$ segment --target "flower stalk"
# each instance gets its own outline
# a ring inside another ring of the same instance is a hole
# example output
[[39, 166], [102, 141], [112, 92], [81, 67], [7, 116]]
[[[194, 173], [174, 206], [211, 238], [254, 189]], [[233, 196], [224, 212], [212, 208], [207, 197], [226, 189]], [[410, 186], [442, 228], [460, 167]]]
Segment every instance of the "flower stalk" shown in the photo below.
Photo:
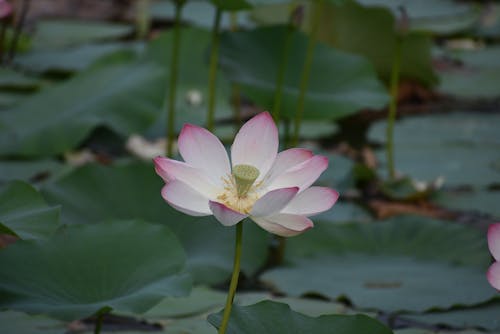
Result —
[[394, 127], [397, 111], [397, 106], [399, 91], [400, 72], [401, 60], [402, 46], [404, 38], [409, 29], [409, 19], [405, 8], [401, 6], [399, 9], [401, 13], [401, 17], [396, 22], [396, 26], [395, 30], [396, 36], [395, 40], [393, 60], [390, 81], [390, 100], [387, 123], [386, 134], [386, 140], [387, 144], [386, 151], [389, 179], [394, 180], [396, 176], [394, 157]]
[[314, 10], [312, 22], [312, 26], [308, 42], [305, 60], [302, 71], [297, 109], [295, 116], [294, 131], [292, 141], [290, 146], [297, 146], [299, 140], [301, 124], [304, 110], [305, 98], [308, 86], [310, 75], [310, 71], [317, 40], [317, 35], [322, 12], [323, 12], [323, 6], [324, 0], [319, 0], [314, 6]]
[[147, 38], [150, 29], [151, 21], [150, 13], [149, 8], [150, 4], [150, 0], [138, 0], [136, 4], [136, 34], [138, 39], [143, 39]]
[[17, 49], [22, 30], [31, 4], [31, 0], [24, 0], [21, 6], [20, 15], [16, 25], [15, 25], [13, 34], [7, 58], [8, 63], [12, 62], [16, 54]]
[[233, 270], [231, 278], [230, 285], [224, 310], [222, 322], [218, 332], [218, 334], [225, 334], [226, 332], [230, 317], [233, 302], [238, 283], [239, 275], [240, 271], [240, 267], [242, 248], [243, 222], [241, 222], [236, 225], [236, 231], [235, 252], [234, 257]]
[[169, 87], [167, 117], [167, 147], [166, 156], [171, 157], [173, 156], [173, 144], [175, 136], [175, 115], [178, 71], [179, 71], [178, 61], [180, 49], [181, 27], [180, 29], [181, 21], [181, 16], [182, 10], [185, 0], [175, 1], [175, 17], [173, 37], [173, 43], [170, 68], [171, 70]]
[[213, 25], [212, 30], [212, 39], [210, 60], [209, 75], [209, 86], [208, 107], [207, 124], [207, 128], [209, 131], [213, 131], [214, 125], [216, 98], [216, 84], [217, 74], [218, 60], [219, 50], [220, 26], [222, 11], [219, 7], [217, 7]]
[[394, 127], [397, 110], [397, 102], [399, 90], [400, 65], [401, 59], [401, 49], [402, 39], [398, 37], [395, 44], [394, 58], [392, 66], [390, 84], [390, 101], [387, 124], [386, 134], [387, 148], [386, 152], [389, 175], [390, 180], [394, 180], [396, 176], [394, 158]]

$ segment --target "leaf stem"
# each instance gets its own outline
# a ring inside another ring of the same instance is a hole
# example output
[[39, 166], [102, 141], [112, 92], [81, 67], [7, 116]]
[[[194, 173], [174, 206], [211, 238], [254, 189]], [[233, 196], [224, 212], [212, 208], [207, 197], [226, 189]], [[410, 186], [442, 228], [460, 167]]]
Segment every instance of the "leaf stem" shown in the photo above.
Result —
[[222, 10], [218, 7], [217, 7], [213, 25], [212, 30], [212, 38], [211, 49], [209, 73], [209, 87], [208, 106], [207, 125], [207, 129], [213, 133], [214, 123], [215, 106], [216, 98], [216, 81], [218, 62], [219, 40], [220, 20], [221, 22]]
[[391, 73], [390, 84], [390, 96], [391, 96], [387, 121], [386, 138], [387, 145], [386, 149], [388, 170], [390, 179], [394, 180], [396, 175], [394, 163], [394, 126], [397, 110], [397, 103], [399, 87], [400, 68], [401, 60], [402, 37], [397, 35], [395, 43], [394, 56]]
[[138, 39], [146, 39], [150, 30], [151, 21], [150, 12], [150, 0], [138, 0], [136, 4], [136, 34]]
[[302, 71], [300, 86], [299, 97], [297, 105], [297, 110], [295, 116], [294, 131], [291, 146], [293, 147], [297, 146], [300, 135], [300, 131], [304, 110], [305, 98], [308, 86], [310, 75], [310, 71], [317, 40], [317, 34], [321, 17], [323, 10], [323, 0], [318, 0], [317, 4], [315, 4], [311, 30], [308, 42], [305, 60]]
[[12, 62], [16, 54], [18, 44], [20, 37], [26, 18], [28, 12], [31, 4], [31, 0], [24, 0], [22, 3], [20, 16], [14, 28], [13, 36], [11, 42], [9, 51], [7, 59], [7, 62]]
[[96, 320], [94, 330], [94, 334], [100, 334], [103, 322], [104, 317], [107, 312], [108, 314], [108, 311], [106, 310], [100, 310], [96, 315]]
[[218, 332], [218, 334], [225, 334], [229, 321], [230, 316], [235, 293], [237, 288], [239, 275], [240, 271], [240, 263], [242, 247], [243, 222], [239, 222], [236, 227], [236, 231], [235, 252], [234, 257], [233, 270], [230, 285], [224, 310], [222, 322]]
[[281, 106], [282, 95], [284, 80], [288, 63], [289, 54], [292, 43], [292, 39], [295, 28], [291, 19], [287, 28], [287, 29], [283, 46], [283, 52], [281, 60], [276, 79], [276, 86], [274, 95], [274, 99], [272, 113], [273, 118], [276, 124], [278, 124], [280, 120]]
[[172, 53], [171, 58], [169, 90], [168, 96], [167, 137], [167, 149], [166, 153], [167, 157], [173, 157], [173, 144], [175, 136], [175, 117], [177, 85], [177, 80], [179, 68], [178, 63], [180, 48], [180, 40], [181, 34], [180, 30], [182, 8], [184, 4], [184, 1], [175, 1], [175, 16]]

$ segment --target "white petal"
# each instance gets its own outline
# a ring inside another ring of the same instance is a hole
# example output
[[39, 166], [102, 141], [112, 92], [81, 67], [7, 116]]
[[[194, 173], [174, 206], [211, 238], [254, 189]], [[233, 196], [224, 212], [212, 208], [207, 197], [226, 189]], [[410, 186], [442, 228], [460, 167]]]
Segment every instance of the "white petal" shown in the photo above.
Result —
[[267, 175], [265, 182], [268, 183], [272, 182], [273, 179], [299, 164], [313, 157], [313, 153], [309, 150], [300, 148], [293, 148], [281, 152], [278, 154], [273, 165]]
[[490, 284], [496, 289], [500, 291], [500, 262], [494, 262], [490, 267], [488, 271], [487, 272], [487, 278]]
[[230, 174], [230, 165], [227, 153], [223, 145], [217, 137], [205, 129], [191, 124], [186, 124], [183, 128], [179, 136], [178, 143], [179, 151], [184, 160], [190, 165], [196, 168], [203, 170], [206, 175], [216, 184], [220, 184], [221, 178]]
[[338, 192], [332, 189], [325, 187], [310, 187], [295, 196], [290, 202], [282, 211], [284, 213], [296, 214], [300, 215], [309, 216], [315, 215], [328, 210], [335, 204], [339, 196]]
[[496, 223], [489, 226], [488, 233], [487, 232], [488, 245], [491, 253], [495, 259], [496, 261], [500, 261], [500, 223]]
[[266, 230], [271, 233], [286, 237], [294, 236], [302, 233], [308, 229], [314, 226], [312, 221], [306, 217], [298, 215], [284, 214], [277, 214], [272, 216], [266, 217], [251, 217], [260, 227]]
[[267, 173], [273, 164], [277, 154], [279, 141], [277, 128], [270, 114], [266, 112], [263, 112], [254, 117], [244, 124], [236, 136], [231, 149], [231, 154], [232, 166], [243, 164], [250, 165], [256, 167], [260, 173], [259, 179], [263, 178]]
[[257, 217], [268, 216], [281, 211], [294, 197], [297, 193], [299, 189], [298, 187], [292, 187], [288, 188], [277, 189], [267, 193], [254, 203], [250, 214]]
[[177, 180], [173, 180], [165, 185], [162, 190], [162, 197], [173, 207], [179, 211], [194, 216], [206, 216], [212, 214], [208, 204], [210, 200], [181, 181]]
[[238, 212], [230, 208], [223, 204], [218, 202], [210, 201], [209, 206], [216, 219], [222, 224], [226, 226], [231, 226], [236, 224], [248, 216]]
[[173, 180], [179, 180], [186, 184], [198, 192], [209, 198], [214, 198], [217, 193], [217, 188], [201, 170], [193, 167], [186, 163], [162, 157], [158, 157], [154, 159], [155, 169], [158, 175], [162, 177], [165, 182], [167, 183]]
[[266, 187], [270, 190], [296, 186], [300, 188], [300, 192], [307, 188], [314, 183], [321, 174], [328, 167], [328, 158], [317, 155], [283, 173], [270, 182]]

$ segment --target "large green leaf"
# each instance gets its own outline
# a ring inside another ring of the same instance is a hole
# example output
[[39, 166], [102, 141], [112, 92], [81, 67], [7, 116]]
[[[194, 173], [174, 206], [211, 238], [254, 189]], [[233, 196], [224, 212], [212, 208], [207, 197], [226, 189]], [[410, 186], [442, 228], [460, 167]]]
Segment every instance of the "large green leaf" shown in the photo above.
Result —
[[2, 331], [6, 333], [25, 334], [59, 334], [65, 331], [66, 324], [64, 322], [43, 316], [44, 315], [31, 316], [21, 312], [9, 311], [0, 312], [0, 322], [2, 325]]
[[[192, 25], [204, 28], [210, 28], [213, 26], [216, 9], [216, 7], [208, 1], [197, 1], [189, 0], [184, 4], [182, 11], [182, 20], [186, 21]], [[173, 2], [169, 0], [164, 1], [156, 1], [151, 3], [151, 14], [155, 19], [172, 20], [175, 15], [175, 6]], [[249, 20], [247, 11], [237, 12], [237, 23], [238, 27], [250, 27], [255, 25]], [[232, 23], [229, 12], [222, 12], [220, 25], [222, 29], [230, 28]]]
[[[206, 124], [209, 88], [208, 86], [209, 70], [205, 55], [206, 55], [210, 44], [211, 35], [209, 31], [196, 28], [186, 28], [181, 30], [182, 39], [179, 54], [179, 69], [176, 104], [176, 121], [175, 128], [179, 131], [186, 122], [202, 125]], [[145, 56], [148, 61], [153, 61], [166, 68], [171, 62], [173, 39], [173, 32], [169, 31], [161, 35], [149, 44]], [[232, 118], [233, 112], [230, 103], [230, 85], [220, 72], [216, 84], [216, 118]], [[156, 135], [165, 136], [166, 113], [163, 113], [149, 133]], [[199, 96], [200, 101], [196, 102], [190, 97], [194, 94]]]
[[439, 74], [441, 81], [439, 88], [440, 92], [462, 98], [469, 98], [473, 99], [484, 98], [495, 98], [500, 96], [500, 65], [498, 61], [500, 54], [500, 47], [496, 46], [492, 46], [477, 50], [449, 52], [444, 52], [443, 56], [450, 58], [455, 60], [455, 65], [439, 70]]
[[0, 68], [0, 89], [17, 90], [28, 90], [28, 91], [37, 89], [39, 86], [39, 81], [35, 78], [30, 77], [24, 74], [8, 68]]
[[41, 156], [61, 153], [76, 146], [96, 127], [100, 125], [108, 126], [120, 134], [125, 135], [143, 130], [151, 124], [157, 116], [163, 100], [165, 78], [163, 70], [154, 64], [132, 60], [104, 62], [76, 76], [70, 80], [34, 95], [6, 112], [0, 114], [0, 154], [27, 156]]
[[109, 40], [120, 38], [132, 33], [134, 26], [121, 24], [93, 21], [83, 21], [58, 19], [60, 20], [48, 20], [40, 21], [36, 27], [36, 32], [32, 41], [32, 47], [36, 49], [47, 49], [64, 47], [98, 41]]
[[60, 72], [66, 72], [79, 71], [89, 67], [95, 61], [101, 57], [108, 54], [119, 51], [128, 50], [140, 49], [141, 44], [135, 43], [126, 43], [114, 42], [112, 43], [100, 43], [77, 46], [69, 48], [59, 49], [36, 50], [26, 53], [20, 55], [15, 58], [15, 63], [20, 66], [30, 71], [41, 72], [53, 71]]
[[23, 239], [35, 239], [46, 238], [53, 234], [59, 225], [59, 218], [60, 208], [48, 206], [42, 196], [30, 185], [20, 181], [15, 181], [6, 185], [6, 187], [0, 190], [0, 233], [8, 232], [18, 236]]
[[[233, 306], [231, 316], [227, 330], [227, 334], [256, 334], [254, 333], [267, 334], [324, 333], [347, 334], [357, 334], [361, 333], [380, 334], [390, 334], [392, 331], [377, 321], [364, 315], [356, 315], [352, 316], [344, 315], [327, 315], [316, 318], [312, 318], [292, 311], [288, 305], [269, 301], [264, 301], [254, 305], [243, 307], [236, 305]], [[208, 319], [211, 324], [218, 328], [222, 321], [222, 313], [210, 315]]]
[[65, 170], [69, 170], [73, 167], [65, 165], [57, 161], [47, 159], [45, 160], [10, 160], [0, 161], [0, 186], [14, 180], [20, 180], [32, 183], [35, 183], [39, 181], [45, 181], [57, 175]]
[[[409, 311], [422, 311], [435, 308], [446, 309], [456, 305], [474, 305], [485, 301], [495, 296], [495, 291], [487, 283], [484, 276], [490, 258], [485, 244], [484, 233], [456, 225], [413, 217], [406, 217], [379, 224], [335, 225], [318, 223], [314, 230], [291, 240], [288, 244], [287, 266], [270, 270], [262, 275], [262, 280], [270, 284], [277, 290], [294, 296], [310, 293], [316, 293], [333, 299], [345, 296], [357, 307], [368, 309], [380, 309], [391, 312], [404, 310]], [[458, 266], [468, 263], [475, 266]]]
[[477, 191], [442, 191], [435, 194], [432, 199], [434, 202], [447, 208], [464, 211], [470, 211], [483, 213], [491, 215], [495, 219], [500, 219], [500, 208], [498, 204], [500, 201], [500, 191], [475, 190]]
[[[487, 113], [455, 113], [451, 114], [433, 115], [404, 119], [396, 124], [394, 132], [395, 140], [395, 164], [397, 170], [414, 178], [426, 181], [431, 181], [439, 177], [443, 177], [446, 184], [461, 185], [486, 186], [499, 180], [500, 174], [500, 138], [498, 134], [497, 124], [500, 120], [500, 115]], [[374, 140], [385, 141], [386, 122], [379, 122], [370, 130], [369, 137]], [[385, 154], [381, 149], [378, 155], [385, 170]]]
[[402, 7], [406, 10], [409, 18], [409, 27], [413, 30], [422, 30], [440, 34], [450, 34], [457, 33], [472, 28], [474, 24], [479, 18], [479, 11], [472, 5], [451, 0], [421, 0], [417, 1], [409, 0], [357, 0], [361, 5], [372, 7], [384, 7], [390, 9], [396, 17], [402, 16], [399, 8]]
[[[140, 218], [149, 221], [168, 225], [180, 239], [188, 255], [187, 266], [197, 282], [210, 284], [221, 282], [228, 278], [232, 270], [234, 242], [234, 228], [224, 227], [211, 217], [191, 217], [174, 210], [161, 198], [160, 191], [164, 182], [155, 174], [153, 164], [143, 164], [136, 163], [118, 165], [114, 167], [106, 167], [95, 165], [89, 165], [79, 169], [54, 183], [49, 184], [42, 190], [49, 202], [62, 204], [62, 222], [69, 224], [83, 224], [88, 222], [114, 218], [127, 219]], [[254, 224], [245, 224], [244, 233], [242, 266], [245, 273], [252, 274], [265, 263], [267, 248], [267, 234]]]
[[49, 314], [57, 318], [71, 320], [89, 316], [105, 307], [137, 313], [146, 311], [166, 296], [182, 296], [189, 292], [191, 280], [183, 271], [185, 256], [180, 243], [168, 228], [149, 224], [143, 221], [113, 221], [97, 224], [71, 226], [62, 229], [50, 239], [42, 241], [18, 241], [0, 253], [0, 307], [29, 312]]
[[[304, 118], [311, 119], [335, 119], [355, 112], [364, 108], [382, 108], [388, 100], [385, 89], [376, 78], [375, 74], [369, 62], [359, 56], [339, 51], [322, 44], [318, 44], [315, 51], [311, 71], [311, 77], [305, 103], [305, 111]], [[282, 61], [283, 45], [278, 41], [283, 41], [288, 29], [284, 26], [259, 28], [251, 31], [226, 33], [222, 35], [220, 48], [221, 56], [220, 63], [230, 79], [241, 84], [243, 93], [263, 108], [272, 110], [277, 74]], [[282, 114], [292, 118], [296, 111], [301, 77], [299, 69], [303, 67], [307, 42], [307, 37], [301, 33], [294, 31], [284, 81], [282, 107]]]
[[[392, 14], [388, 9], [377, 7], [365, 7], [353, 1], [346, 1], [340, 5], [330, 5], [324, 10], [321, 24], [322, 28], [319, 33], [320, 39], [342, 50], [360, 54], [368, 58], [375, 66], [380, 76], [388, 81], [392, 66], [396, 37], [394, 28], [395, 20]], [[431, 57], [432, 38], [424, 34], [411, 32], [404, 37], [402, 45], [401, 75], [402, 79], [410, 79], [418, 81], [426, 85], [433, 85], [437, 83], [437, 78], [432, 68]]]

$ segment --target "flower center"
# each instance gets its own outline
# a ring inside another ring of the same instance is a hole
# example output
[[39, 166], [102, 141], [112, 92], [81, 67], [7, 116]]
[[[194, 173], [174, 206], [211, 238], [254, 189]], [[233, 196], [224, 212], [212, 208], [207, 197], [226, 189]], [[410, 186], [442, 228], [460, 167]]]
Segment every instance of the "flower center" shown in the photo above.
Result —
[[238, 165], [233, 167], [232, 174], [224, 178], [223, 177], [224, 189], [217, 199], [230, 208], [236, 211], [248, 214], [259, 197], [256, 190], [259, 184], [254, 184], [260, 173], [258, 169], [250, 165]]

